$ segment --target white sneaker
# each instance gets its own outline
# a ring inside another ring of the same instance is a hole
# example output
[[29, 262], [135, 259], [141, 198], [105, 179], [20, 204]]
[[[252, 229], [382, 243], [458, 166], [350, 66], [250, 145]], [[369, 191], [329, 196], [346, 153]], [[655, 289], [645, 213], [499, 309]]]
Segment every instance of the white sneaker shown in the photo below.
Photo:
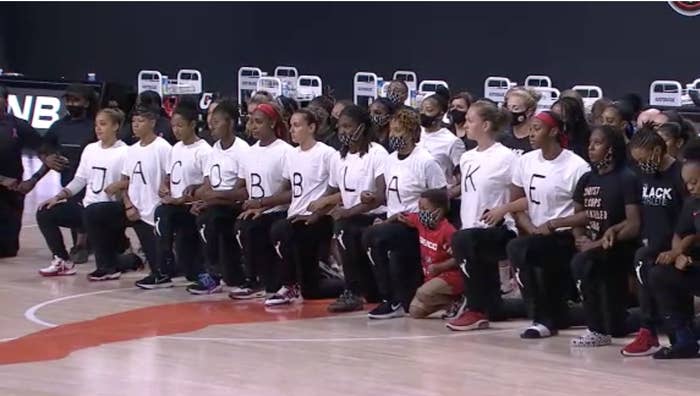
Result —
[[39, 270], [40, 275], [47, 277], [60, 276], [68, 276], [77, 274], [77, 269], [75, 265], [69, 260], [64, 260], [58, 257], [54, 256], [50, 266], [43, 268]]
[[292, 286], [282, 286], [274, 295], [269, 298], [265, 300], [265, 306], [273, 306], [286, 305], [303, 302], [303, 298], [301, 294], [300, 288], [297, 284]]

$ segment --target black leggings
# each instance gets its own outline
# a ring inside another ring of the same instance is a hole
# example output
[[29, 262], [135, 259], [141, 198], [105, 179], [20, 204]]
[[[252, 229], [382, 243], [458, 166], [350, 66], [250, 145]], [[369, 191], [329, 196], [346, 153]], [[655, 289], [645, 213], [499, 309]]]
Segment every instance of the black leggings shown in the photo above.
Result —
[[281, 285], [291, 285], [300, 283], [304, 297], [312, 299], [336, 297], [342, 289], [342, 282], [321, 279], [319, 264], [320, 244], [329, 244], [332, 234], [332, 217], [324, 216], [314, 223], [307, 226], [303, 220], [293, 223], [286, 219], [277, 220], [271, 227], [270, 236], [273, 246], [280, 260], [279, 274]]
[[137, 236], [151, 268], [151, 273], [159, 273], [157, 257], [156, 238], [154, 227], [141, 220], [132, 223], [126, 218], [124, 205], [120, 202], [103, 202], [91, 204], [83, 210], [83, 220], [88, 236], [93, 246], [97, 268], [109, 272], [122, 271], [134, 268], [130, 265], [126, 266], [119, 258], [120, 254], [124, 251], [124, 232], [127, 227], [133, 228]]
[[592, 331], [617, 337], [624, 337], [627, 333], [626, 319], [627, 315], [628, 277], [637, 245], [623, 242], [618, 242], [612, 249], [606, 250], [599, 248], [577, 253], [571, 261], [571, 266], [573, 277], [580, 285], [587, 327]]
[[49, 209], [38, 210], [36, 214], [36, 219], [40, 230], [47, 244], [53, 255], [64, 260], [69, 260], [70, 256], [66, 249], [60, 227], [63, 227], [82, 231], [84, 229], [83, 222], [83, 215], [84, 209], [80, 203], [74, 200], [70, 200], [56, 205]]
[[694, 315], [694, 296], [700, 296], [700, 266], [696, 263], [682, 271], [678, 270], [672, 265], [655, 265], [649, 272], [649, 278], [651, 286], [657, 300], [660, 314], [664, 316], [666, 324], [671, 331], [683, 327], [691, 326]]
[[[161, 272], [170, 276], [176, 276], [180, 271], [184, 271], [186, 278], [192, 280], [196, 279], [197, 275], [203, 272], [203, 267], [201, 259], [201, 250], [197, 232], [196, 216], [190, 213], [188, 205], [170, 205], [164, 204], [157, 207], [155, 211], [155, 230], [158, 242], [157, 247], [158, 267]], [[175, 247], [175, 255], [173, 255], [173, 243]]]
[[570, 263], [575, 251], [574, 238], [570, 232], [558, 232], [550, 235], [530, 235], [516, 238], [509, 242], [506, 249], [509, 258], [512, 264], [516, 269], [516, 279], [521, 286], [523, 297], [528, 306], [529, 316], [537, 323], [544, 325], [553, 330], [570, 327], [567, 299], [574, 295], [575, 286], [572, 279], [570, 269]]
[[645, 328], [656, 333], [659, 327], [662, 323], [658, 310], [658, 304], [654, 293], [651, 286], [650, 277], [651, 270], [655, 265], [655, 261], [659, 254], [658, 249], [652, 249], [646, 246], [638, 249], [634, 257], [635, 273], [637, 282], [641, 321], [641, 327]]
[[374, 223], [375, 219], [385, 216], [363, 214], [339, 220], [334, 223], [334, 238], [340, 254], [345, 280], [345, 288], [357, 295], [364, 295], [368, 302], [377, 302], [379, 299], [379, 294], [369, 258], [362, 246], [362, 236], [364, 231]]
[[234, 238], [234, 227], [236, 218], [240, 212], [238, 208], [222, 205], [214, 205], [206, 208], [196, 219], [199, 236], [204, 244], [204, 249], [206, 256], [207, 272], [217, 278], [222, 278], [230, 286], [242, 284], [244, 279], [241, 264], [239, 247]]
[[22, 217], [24, 205], [24, 195], [16, 192], [8, 190], [0, 186], [0, 258], [17, 256], [20, 247], [19, 240], [22, 223]]
[[475, 228], [462, 230], [455, 233], [452, 240], [452, 248], [455, 259], [460, 266], [465, 286], [464, 294], [467, 299], [467, 305], [470, 310], [482, 313], [495, 314], [500, 313], [502, 306], [499, 269], [499, 261], [506, 258], [506, 247], [509, 241], [516, 237], [515, 233], [504, 226], [490, 228]]
[[237, 220], [235, 224], [235, 237], [241, 250], [244, 263], [245, 277], [250, 280], [256, 283], [261, 282], [265, 287], [266, 291], [271, 292], [276, 292], [279, 288], [279, 283], [278, 274], [275, 268], [277, 257], [270, 236], [270, 231], [273, 224], [277, 221], [287, 217], [286, 212], [274, 212], [263, 214], [255, 219]]
[[423, 274], [421, 266], [418, 234], [417, 230], [398, 222], [391, 222], [372, 226], [367, 229], [363, 236], [363, 244], [372, 263], [379, 294], [382, 299], [395, 303], [401, 303], [407, 311], [418, 287], [422, 284]]

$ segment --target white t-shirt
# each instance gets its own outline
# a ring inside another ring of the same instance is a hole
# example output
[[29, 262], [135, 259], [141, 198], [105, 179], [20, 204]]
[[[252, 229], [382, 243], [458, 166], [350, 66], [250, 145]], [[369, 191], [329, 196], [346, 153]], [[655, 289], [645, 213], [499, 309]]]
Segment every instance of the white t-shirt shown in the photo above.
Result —
[[238, 179], [243, 176], [241, 172], [241, 165], [246, 157], [250, 147], [242, 138], [235, 138], [234, 142], [228, 149], [224, 150], [221, 145], [221, 141], [218, 141], [214, 144], [213, 149], [209, 155], [208, 164], [205, 170], [204, 175], [209, 178], [213, 191], [223, 191], [232, 190]]
[[[384, 166], [388, 153], [384, 147], [375, 143], [370, 143], [368, 152], [361, 156], [357, 153], [354, 154], [348, 153], [345, 158], [341, 158], [340, 152], [336, 152], [331, 163], [331, 170], [329, 182], [329, 186], [340, 189], [343, 207], [347, 209], [351, 208], [361, 203], [361, 192], [366, 191], [376, 192], [376, 178], [384, 174]], [[381, 206], [369, 212], [372, 214], [379, 214], [386, 213], [386, 206]]]
[[209, 155], [213, 148], [204, 140], [201, 139], [192, 144], [186, 145], [182, 142], [177, 142], [171, 151], [170, 161], [167, 172], [170, 177], [170, 184], [171, 196], [174, 198], [181, 198], [185, 189], [189, 186], [203, 183], [204, 175]]
[[336, 152], [334, 149], [321, 142], [316, 142], [312, 148], [306, 151], [302, 151], [299, 147], [293, 148], [288, 154], [285, 161], [284, 176], [291, 184], [292, 197], [288, 212], [288, 217], [299, 215], [308, 215], [312, 213], [307, 210], [310, 203], [322, 197], [327, 188], [330, 171], [330, 166], [333, 156]]
[[464, 142], [447, 129], [443, 128], [435, 132], [429, 133], [422, 127], [420, 139], [418, 146], [422, 147], [428, 151], [436, 160], [443, 171], [449, 184], [455, 184], [458, 182], [453, 175], [455, 167], [458, 166], [461, 156], [466, 150]]
[[[241, 174], [245, 178], [249, 199], [257, 199], [271, 197], [281, 192], [283, 187], [287, 181], [284, 172], [285, 159], [289, 152], [294, 151], [293, 147], [281, 139], [278, 139], [266, 146], [260, 146], [259, 141], [250, 147], [245, 160], [242, 165], [242, 170]], [[278, 212], [287, 210], [288, 205], [281, 205], [266, 210], [264, 213]]]
[[418, 204], [420, 194], [429, 189], [444, 188], [447, 184], [444, 173], [437, 162], [429, 152], [420, 147], [416, 147], [409, 156], [402, 160], [398, 158], [398, 152], [393, 152], [387, 158], [385, 164], [384, 175], [386, 183], [387, 215], [390, 217], [397, 213], [404, 212], [416, 213], [419, 211]]
[[[510, 202], [510, 187], [517, 158], [514, 152], [500, 143], [495, 143], [484, 151], [479, 151], [475, 148], [463, 154], [460, 161], [461, 179], [461, 220], [463, 229], [474, 228], [487, 228], [486, 224], [480, 220], [485, 211], [501, 206]], [[504, 223], [511, 231], [516, 229], [514, 220], [511, 215], [507, 215]]]
[[94, 203], [114, 201], [116, 199], [108, 195], [104, 192], [104, 188], [115, 182], [121, 180], [122, 171], [128, 147], [123, 141], [117, 140], [110, 148], [103, 148], [100, 141], [88, 144], [83, 151], [77, 170], [73, 179], [66, 187], [74, 196], [86, 187], [85, 195], [83, 201], [83, 206], [86, 207]]
[[513, 172], [513, 184], [524, 189], [525, 196], [528, 202], [528, 211], [530, 218], [535, 226], [539, 226], [552, 219], [569, 216], [574, 213], [573, 193], [581, 176], [590, 170], [590, 166], [580, 157], [569, 150], [564, 149], [557, 158], [549, 162], [543, 158], [541, 150], [532, 151], [523, 155], [519, 160]]
[[140, 141], [129, 146], [122, 174], [129, 177], [128, 195], [133, 204], [139, 212], [141, 220], [154, 226], [154, 214], [156, 207], [161, 203], [158, 195], [159, 189], [167, 172], [172, 147], [167, 141], [160, 137], [156, 137], [154, 141], [143, 147]]

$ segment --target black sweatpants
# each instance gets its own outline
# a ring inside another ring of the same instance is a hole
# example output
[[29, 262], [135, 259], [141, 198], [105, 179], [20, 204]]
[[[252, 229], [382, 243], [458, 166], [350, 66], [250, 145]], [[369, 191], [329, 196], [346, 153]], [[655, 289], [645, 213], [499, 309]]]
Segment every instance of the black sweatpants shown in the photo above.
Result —
[[83, 214], [84, 209], [80, 203], [70, 199], [69, 201], [56, 205], [49, 209], [38, 210], [36, 214], [36, 219], [40, 230], [47, 244], [53, 255], [67, 261], [70, 257], [65, 245], [63, 237], [60, 229], [61, 227], [84, 231]]
[[[180, 271], [184, 271], [186, 278], [192, 280], [196, 280], [198, 274], [203, 272], [201, 249], [197, 231], [196, 216], [190, 213], [190, 208], [185, 205], [168, 205], [164, 204], [157, 207], [154, 214], [156, 235], [158, 241], [157, 245], [158, 267], [162, 273], [175, 277]], [[175, 255], [173, 255], [173, 245], [175, 245]]]
[[531, 235], [519, 237], [509, 242], [506, 249], [508, 257], [516, 270], [516, 279], [521, 286], [523, 297], [528, 307], [529, 315], [535, 323], [544, 325], [553, 330], [569, 327], [569, 316], [567, 300], [572, 296], [575, 288], [570, 271], [570, 263], [575, 251], [574, 236], [569, 232], [558, 232], [548, 235]]
[[499, 271], [499, 262], [507, 257], [506, 248], [509, 241], [516, 237], [515, 233], [504, 226], [489, 228], [476, 228], [461, 230], [454, 234], [452, 240], [452, 250], [455, 259], [460, 266], [465, 285], [464, 294], [467, 300], [467, 306], [469, 310], [491, 315], [500, 315], [502, 310], [501, 285]]
[[24, 203], [25, 195], [5, 189], [4, 187], [0, 187], [0, 258], [11, 257], [17, 256], [20, 247], [19, 240], [22, 223], [22, 215], [24, 207]]
[[640, 248], [636, 251], [634, 261], [638, 292], [640, 313], [641, 327], [656, 333], [662, 321], [658, 311], [658, 304], [650, 283], [650, 271], [655, 266], [655, 262], [660, 252], [656, 249], [645, 246]]
[[234, 238], [234, 228], [237, 216], [240, 212], [240, 208], [223, 205], [214, 205], [206, 208], [196, 219], [199, 236], [204, 244], [204, 249], [206, 257], [206, 271], [216, 278], [223, 279], [226, 284], [230, 286], [243, 284], [244, 278], [241, 263], [240, 249]]
[[649, 277], [650, 283], [658, 304], [659, 312], [665, 318], [665, 324], [670, 331], [674, 331], [680, 328], [692, 326], [694, 314], [694, 296], [700, 296], [700, 266], [695, 263], [683, 271], [678, 270], [672, 265], [655, 265], [649, 272]]
[[127, 227], [133, 228], [149, 263], [151, 273], [160, 273], [157, 258], [157, 242], [154, 227], [141, 220], [134, 222], [127, 220], [123, 203], [119, 202], [103, 202], [91, 204], [83, 210], [83, 222], [94, 251], [97, 268], [109, 272], [122, 271], [133, 268], [132, 263], [127, 264], [120, 260], [120, 255], [124, 250], [124, 233]]
[[279, 258], [279, 268], [280, 284], [286, 285], [300, 284], [303, 296], [310, 299], [336, 297], [342, 290], [342, 281], [333, 279], [322, 279], [319, 266], [320, 244], [329, 244], [332, 236], [332, 217], [324, 216], [315, 223], [308, 225], [303, 221], [293, 223], [287, 219], [278, 220], [271, 226], [270, 235], [273, 246]]
[[366, 229], [371, 226], [376, 219], [385, 217], [386, 216], [370, 215], [361, 214], [336, 221], [334, 225], [334, 238], [340, 254], [344, 275], [346, 289], [351, 291], [356, 295], [363, 295], [368, 302], [379, 302], [379, 297], [376, 282], [370, 261], [362, 245], [362, 236]]
[[571, 267], [574, 280], [579, 282], [582, 296], [587, 327], [592, 331], [617, 337], [624, 337], [627, 333], [626, 319], [627, 315], [628, 275], [633, 262], [637, 244], [619, 242], [612, 249], [606, 250], [599, 248], [577, 253], [571, 261]]
[[263, 284], [267, 292], [275, 293], [280, 287], [276, 266], [278, 258], [277, 257], [270, 236], [270, 231], [274, 222], [287, 218], [286, 212], [273, 212], [266, 213], [255, 219], [237, 220], [235, 224], [235, 236], [242, 254], [245, 273], [245, 277], [253, 282]]
[[421, 267], [418, 231], [399, 222], [391, 222], [370, 226], [363, 235], [363, 244], [372, 263], [380, 298], [395, 303], [402, 303], [407, 312], [418, 287], [423, 284], [423, 272]]

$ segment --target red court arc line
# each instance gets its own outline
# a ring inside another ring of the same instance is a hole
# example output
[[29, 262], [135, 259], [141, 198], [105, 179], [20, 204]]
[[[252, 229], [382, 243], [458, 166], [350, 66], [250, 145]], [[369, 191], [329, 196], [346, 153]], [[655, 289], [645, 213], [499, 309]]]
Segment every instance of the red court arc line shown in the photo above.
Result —
[[192, 332], [214, 325], [238, 324], [308, 319], [332, 316], [325, 310], [329, 301], [308, 301], [301, 305], [282, 308], [265, 308], [260, 301], [235, 303], [223, 300], [180, 303], [161, 305], [126, 311], [89, 320], [65, 324], [26, 335], [0, 344], [0, 365], [35, 362], [62, 359], [76, 351], [105, 344], [168, 335]]

